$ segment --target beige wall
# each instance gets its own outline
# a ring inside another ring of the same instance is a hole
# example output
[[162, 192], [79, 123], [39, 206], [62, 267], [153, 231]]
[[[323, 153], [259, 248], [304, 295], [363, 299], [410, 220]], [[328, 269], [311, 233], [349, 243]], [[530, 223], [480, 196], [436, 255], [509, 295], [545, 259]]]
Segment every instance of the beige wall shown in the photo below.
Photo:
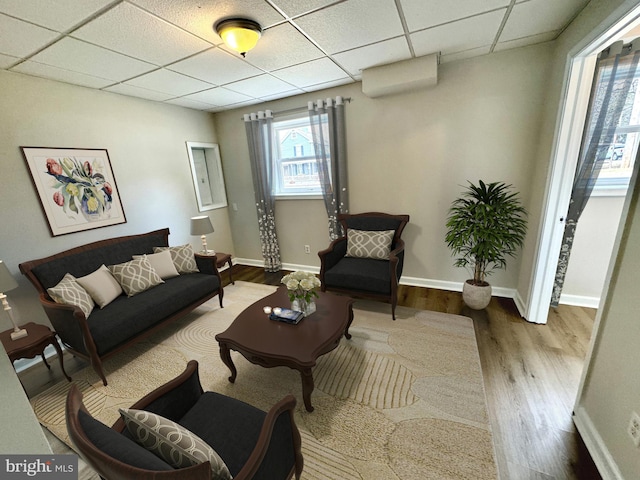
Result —
[[561, 298], [561, 303], [580, 304], [594, 304], [596, 308], [604, 288], [616, 236], [619, 227], [620, 217], [625, 199], [625, 196], [592, 196], [580, 218], [577, 227]]
[[[530, 180], [536, 169], [535, 161], [553, 44], [543, 44], [441, 65], [439, 69], [439, 81], [435, 88], [375, 99], [364, 96], [359, 83], [252, 107], [216, 114], [216, 129], [219, 135], [230, 203], [237, 203], [238, 211], [229, 211], [236, 253], [240, 257], [261, 259], [242, 113], [268, 108], [277, 111], [306, 105], [307, 101], [338, 95], [353, 98], [346, 108], [351, 212], [376, 211], [410, 214], [411, 220], [403, 236], [407, 244], [404, 276], [426, 284], [461, 283], [469, 274], [452, 266], [453, 260], [444, 242], [446, 216], [449, 207], [468, 180], [503, 181], [514, 184], [529, 208], [532, 195]], [[324, 208], [321, 200], [277, 201], [276, 213], [283, 263], [319, 266], [317, 255], [304, 255], [303, 245], [309, 244], [313, 253], [329, 244]], [[519, 258], [510, 261], [506, 272], [498, 272], [490, 279], [495, 286], [515, 289], [518, 280]]]
[[601, 315], [592, 353], [587, 368], [585, 382], [575, 410], [584, 436], [590, 437], [596, 448], [594, 453], [601, 459], [610, 459], [609, 470], [620, 473], [624, 479], [640, 478], [640, 452], [626, 433], [632, 412], [640, 413], [640, 383], [638, 379], [638, 366], [640, 362], [640, 349], [637, 344], [640, 337], [640, 297], [637, 293], [640, 267], [640, 209], [638, 204], [640, 193], [636, 183], [636, 190], [632, 200], [609, 289]]
[[[211, 114], [88, 89], [22, 75], [0, 71], [0, 163], [2, 170], [0, 177], [0, 259], [4, 260], [21, 286], [9, 294], [15, 315], [22, 323], [31, 320], [47, 324], [46, 318], [36, 299], [35, 290], [19, 272], [18, 266], [20, 262], [45, 256], [74, 246], [109, 237], [146, 232], [157, 228], [170, 227], [170, 243], [174, 245], [191, 243], [197, 248], [201, 242], [189, 234], [189, 218], [198, 214], [185, 141], [214, 142], [218, 140]], [[107, 148], [128, 223], [52, 238], [19, 146]], [[216, 231], [209, 236], [209, 244], [220, 251], [234, 252], [226, 208], [209, 212]], [[9, 322], [6, 315], [0, 315], [0, 327], [6, 327]]]

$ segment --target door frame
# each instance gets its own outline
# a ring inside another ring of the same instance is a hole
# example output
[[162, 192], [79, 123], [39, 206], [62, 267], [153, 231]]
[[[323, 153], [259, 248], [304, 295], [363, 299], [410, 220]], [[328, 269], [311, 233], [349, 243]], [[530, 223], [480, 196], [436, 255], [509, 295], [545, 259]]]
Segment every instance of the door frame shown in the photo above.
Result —
[[[627, 0], [611, 14], [586, 37], [569, 51], [566, 63], [561, 104], [556, 121], [556, 131], [551, 158], [551, 163], [547, 179], [541, 226], [531, 279], [527, 306], [524, 316], [529, 322], [543, 324], [547, 323], [549, 307], [564, 230], [564, 218], [568, 209], [584, 126], [597, 54], [617, 38], [634, 23], [640, 22], [640, 5], [635, 1]], [[617, 256], [617, 244], [611, 257]], [[600, 306], [606, 295], [604, 291], [601, 297]]]

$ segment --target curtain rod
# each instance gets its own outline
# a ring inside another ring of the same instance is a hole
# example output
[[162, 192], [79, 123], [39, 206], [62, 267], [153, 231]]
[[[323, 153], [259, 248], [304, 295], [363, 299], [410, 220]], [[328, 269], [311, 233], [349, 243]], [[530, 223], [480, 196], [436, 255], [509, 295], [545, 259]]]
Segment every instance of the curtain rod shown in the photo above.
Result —
[[[302, 111], [306, 111], [308, 110], [308, 106], [303, 106], [305, 107], [297, 107], [279, 111], [272, 111], [272, 115], [274, 116], [279, 115], [283, 115], [296, 112]], [[350, 103], [352, 99], [350, 98], [352, 97], [343, 97], [343, 102], [346, 103]], [[240, 118], [244, 121], [244, 117]]]

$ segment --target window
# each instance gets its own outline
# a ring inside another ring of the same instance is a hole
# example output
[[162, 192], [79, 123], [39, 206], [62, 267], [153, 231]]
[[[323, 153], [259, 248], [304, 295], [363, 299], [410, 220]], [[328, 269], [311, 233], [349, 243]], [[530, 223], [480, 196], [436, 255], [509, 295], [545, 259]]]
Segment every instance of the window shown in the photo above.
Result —
[[593, 191], [595, 195], [605, 195], [611, 192], [625, 195], [633, 169], [640, 138], [640, 95], [637, 95], [639, 79], [635, 78], [632, 82], [627, 103], [624, 108], [619, 124], [614, 128], [613, 143], [599, 146], [597, 158], [602, 159], [601, 169], [595, 187], [598, 192]]
[[[272, 188], [273, 193], [276, 197], [311, 196], [323, 195], [318, 174], [318, 168], [310, 123], [306, 115], [284, 120], [273, 120], [274, 176]], [[327, 126], [327, 117], [325, 114], [322, 125], [324, 130]], [[328, 145], [325, 151], [329, 152]]]

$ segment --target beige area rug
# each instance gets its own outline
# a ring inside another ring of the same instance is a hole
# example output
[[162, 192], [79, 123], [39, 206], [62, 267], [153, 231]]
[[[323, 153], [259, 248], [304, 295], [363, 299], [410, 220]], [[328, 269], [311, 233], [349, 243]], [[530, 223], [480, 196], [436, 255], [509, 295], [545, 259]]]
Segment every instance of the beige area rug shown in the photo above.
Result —
[[[180, 373], [189, 359], [199, 360], [201, 381], [205, 390], [213, 390], [242, 400], [265, 410], [289, 392], [297, 398], [296, 422], [301, 432], [304, 461], [303, 479], [341, 479], [383, 480], [404, 479], [497, 479], [492, 439], [487, 414], [482, 376], [472, 320], [466, 317], [398, 307], [396, 322], [392, 321], [388, 305], [363, 301], [355, 302], [351, 341], [343, 338], [337, 349], [320, 358], [314, 371], [315, 389], [312, 395], [313, 413], [306, 412], [301, 397], [301, 381], [299, 373], [286, 367], [267, 369], [251, 364], [236, 352], [231, 352], [238, 372], [235, 385], [228, 382], [229, 370], [220, 359], [215, 334], [225, 329], [246, 306], [274, 291], [275, 287], [243, 282], [225, 288], [224, 308], [220, 310], [217, 298], [208, 302], [180, 321], [105, 363], [109, 384], [105, 388], [92, 369], [86, 368], [72, 377], [83, 393], [87, 407], [94, 416], [110, 426], [118, 417], [117, 408], [129, 405], [147, 393]], [[64, 415], [64, 401], [70, 384], [63, 381], [30, 401], [41, 424], [68, 445]]]

